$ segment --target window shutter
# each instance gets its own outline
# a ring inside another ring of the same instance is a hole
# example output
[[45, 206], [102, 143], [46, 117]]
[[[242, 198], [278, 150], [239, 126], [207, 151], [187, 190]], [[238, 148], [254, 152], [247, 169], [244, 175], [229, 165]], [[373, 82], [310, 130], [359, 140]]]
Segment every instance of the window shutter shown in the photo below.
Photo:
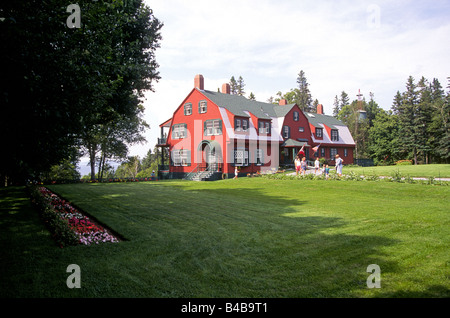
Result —
[[185, 150], [187, 153], [187, 166], [191, 166], [191, 151], [189, 150]]

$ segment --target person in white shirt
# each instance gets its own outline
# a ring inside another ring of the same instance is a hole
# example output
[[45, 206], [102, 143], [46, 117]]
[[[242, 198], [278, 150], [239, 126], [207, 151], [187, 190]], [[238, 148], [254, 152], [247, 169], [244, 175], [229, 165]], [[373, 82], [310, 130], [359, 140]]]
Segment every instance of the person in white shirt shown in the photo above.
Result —
[[315, 170], [315, 174], [320, 171], [320, 165], [319, 158], [316, 157], [316, 159], [314, 163]]

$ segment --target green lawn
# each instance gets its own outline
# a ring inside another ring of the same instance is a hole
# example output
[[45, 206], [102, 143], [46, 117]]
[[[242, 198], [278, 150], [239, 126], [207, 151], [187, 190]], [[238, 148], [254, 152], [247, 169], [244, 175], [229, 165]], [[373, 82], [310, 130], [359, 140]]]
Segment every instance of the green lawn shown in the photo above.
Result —
[[[23, 188], [0, 189], [0, 238], [4, 247], [1, 253], [1, 297], [294, 297], [450, 297], [449, 220], [450, 187], [400, 183], [308, 180], [276, 180], [246, 178], [209, 182], [174, 181], [130, 183], [55, 185], [48, 187], [71, 201], [126, 237], [126, 241], [95, 246], [78, 246], [61, 249], [56, 246], [27, 200]], [[68, 264], [78, 264], [81, 269], [81, 289], [69, 289], [66, 285]], [[381, 268], [381, 288], [367, 289], [367, 267], [375, 263]]]
[[352, 171], [359, 174], [366, 175], [391, 176], [393, 173], [398, 172], [405, 176], [409, 175], [411, 177], [423, 177], [427, 178], [431, 177], [438, 178], [450, 178], [450, 164], [431, 164], [427, 165], [402, 165], [384, 166], [362, 167], [343, 167], [343, 173], [349, 173]]

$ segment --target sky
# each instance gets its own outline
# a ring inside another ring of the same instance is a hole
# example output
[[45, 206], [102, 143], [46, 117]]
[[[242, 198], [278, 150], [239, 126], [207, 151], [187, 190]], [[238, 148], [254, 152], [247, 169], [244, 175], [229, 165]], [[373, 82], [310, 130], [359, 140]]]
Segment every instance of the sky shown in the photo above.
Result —
[[403, 92], [408, 77], [413, 76], [417, 80], [423, 76], [429, 80], [437, 78], [445, 89], [448, 84], [447, 78], [450, 74], [450, 1], [439, 0], [427, 1], [397, 1], [303, 0], [143, 0], [153, 11], [154, 16], [164, 24], [161, 30], [162, 39], [155, 55], [161, 79], [153, 84], [154, 92], [146, 92], [144, 119], [151, 127], [145, 132], [146, 144], [130, 146], [129, 155], [144, 157], [149, 149], [153, 149], [160, 134], [159, 124], [169, 119], [194, 86], [195, 74], [203, 74], [205, 89], [215, 91], [232, 78], [244, 78], [246, 97], [252, 92], [258, 101], [266, 101], [280, 92], [285, 93], [297, 87], [296, 78], [302, 69], [305, 73], [313, 99], [324, 105], [325, 114], [331, 115], [335, 96], [345, 91], [353, 101], [360, 90], [367, 101], [372, 91], [375, 101], [384, 109], [389, 110], [396, 92]]

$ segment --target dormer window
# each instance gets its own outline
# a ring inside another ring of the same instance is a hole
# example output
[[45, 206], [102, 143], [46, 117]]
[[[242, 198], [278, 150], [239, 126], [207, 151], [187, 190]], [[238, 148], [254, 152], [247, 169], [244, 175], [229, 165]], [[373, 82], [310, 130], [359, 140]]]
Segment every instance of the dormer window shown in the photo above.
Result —
[[249, 123], [248, 119], [242, 118], [235, 118], [235, 125], [234, 127], [235, 131], [240, 132], [246, 132], [248, 131]]
[[259, 121], [258, 123], [259, 133], [262, 134], [270, 134], [270, 122], [263, 121]]
[[339, 141], [339, 135], [338, 130], [334, 129], [332, 130], [331, 131], [331, 141]]
[[317, 128], [316, 126], [315, 131], [316, 138], [322, 138], [323, 136], [323, 129], [321, 128]]

